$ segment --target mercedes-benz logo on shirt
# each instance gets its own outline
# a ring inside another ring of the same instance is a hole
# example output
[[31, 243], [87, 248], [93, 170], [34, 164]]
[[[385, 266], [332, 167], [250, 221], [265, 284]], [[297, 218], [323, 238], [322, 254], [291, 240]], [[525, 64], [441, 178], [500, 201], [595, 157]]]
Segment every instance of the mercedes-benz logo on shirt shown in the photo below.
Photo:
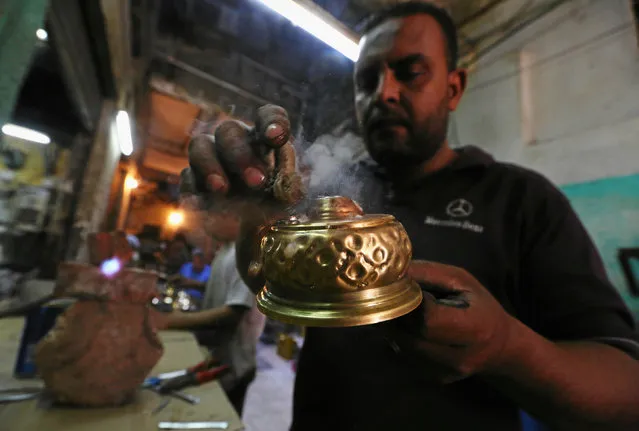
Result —
[[464, 199], [457, 199], [448, 204], [446, 210], [447, 214], [452, 217], [459, 218], [463, 217], [467, 217], [471, 215], [473, 211], [473, 205], [468, 201]]

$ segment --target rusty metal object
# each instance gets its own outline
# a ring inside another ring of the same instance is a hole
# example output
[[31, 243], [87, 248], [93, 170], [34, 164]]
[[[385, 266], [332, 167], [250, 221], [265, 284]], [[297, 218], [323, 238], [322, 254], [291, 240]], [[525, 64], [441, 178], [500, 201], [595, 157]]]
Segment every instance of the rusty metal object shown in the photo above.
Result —
[[151, 272], [124, 268], [129, 250], [120, 233], [95, 235], [91, 245], [93, 258], [98, 262], [98, 256], [105, 260], [98, 266], [67, 262], [60, 263], [56, 284], [52, 298], [79, 298], [56, 321], [55, 327], [37, 344], [35, 351], [35, 362], [46, 389], [58, 403], [96, 407], [121, 405], [131, 401], [148, 374], [161, 357], [164, 350], [156, 332], [165, 326], [164, 317], [149, 307], [149, 302], [157, 293], [157, 275]]
[[406, 314], [418, 307], [422, 299], [421, 288], [405, 275], [412, 256], [412, 246], [403, 226], [391, 215], [366, 215], [356, 203], [346, 197], [326, 197], [317, 200], [308, 220], [294, 217], [276, 222], [265, 230], [261, 238], [259, 262], [252, 264], [253, 270], [261, 270], [267, 282], [257, 299], [259, 310], [273, 319], [304, 326], [329, 327], [356, 326], [386, 321]]

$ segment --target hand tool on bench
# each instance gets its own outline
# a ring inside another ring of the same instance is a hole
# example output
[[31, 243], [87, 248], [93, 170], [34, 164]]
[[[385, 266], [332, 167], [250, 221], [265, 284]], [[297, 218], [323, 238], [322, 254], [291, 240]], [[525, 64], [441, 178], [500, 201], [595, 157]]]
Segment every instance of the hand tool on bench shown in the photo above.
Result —
[[217, 367], [203, 371], [199, 371], [187, 372], [188, 373], [160, 382], [159, 389], [160, 393], [171, 392], [178, 391], [187, 387], [194, 386], [198, 386], [214, 380], [231, 368], [227, 365], [222, 365]]
[[159, 429], [168, 430], [197, 430], [214, 429], [227, 430], [229, 425], [228, 422], [160, 422], [158, 426]]

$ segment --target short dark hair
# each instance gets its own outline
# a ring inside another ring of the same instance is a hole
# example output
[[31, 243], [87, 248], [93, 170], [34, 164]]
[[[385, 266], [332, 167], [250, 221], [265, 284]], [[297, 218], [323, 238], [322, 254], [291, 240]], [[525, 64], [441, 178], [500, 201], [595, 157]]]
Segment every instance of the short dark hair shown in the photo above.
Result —
[[447, 63], [449, 71], [456, 69], [458, 61], [459, 51], [456, 26], [450, 14], [444, 9], [434, 4], [423, 1], [408, 1], [393, 5], [378, 12], [373, 15], [363, 24], [363, 34], [367, 33], [384, 22], [390, 19], [407, 17], [420, 14], [426, 14], [431, 16], [437, 21], [441, 28], [446, 41], [447, 57]]

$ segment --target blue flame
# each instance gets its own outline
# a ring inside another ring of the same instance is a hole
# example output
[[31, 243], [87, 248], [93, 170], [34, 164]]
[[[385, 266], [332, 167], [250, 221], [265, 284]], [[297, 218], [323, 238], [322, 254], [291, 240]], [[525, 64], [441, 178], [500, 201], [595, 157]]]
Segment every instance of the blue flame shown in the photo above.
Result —
[[100, 267], [101, 271], [105, 276], [110, 277], [114, 276], [120, 271], [122, 267], [121, 263], [118, 259], [114, 257], [103, 262]]

